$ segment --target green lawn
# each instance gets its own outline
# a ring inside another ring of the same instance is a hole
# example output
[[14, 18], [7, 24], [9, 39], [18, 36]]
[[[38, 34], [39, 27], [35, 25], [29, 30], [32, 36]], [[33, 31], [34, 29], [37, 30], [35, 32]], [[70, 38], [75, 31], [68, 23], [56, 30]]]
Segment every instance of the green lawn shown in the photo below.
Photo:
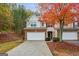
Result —
[[22, 40], [15, 40], [17, 41], [13, 41], [2, 43], [0, 43], [0, 53], [4, 53], [17, 46], [22, 43]]

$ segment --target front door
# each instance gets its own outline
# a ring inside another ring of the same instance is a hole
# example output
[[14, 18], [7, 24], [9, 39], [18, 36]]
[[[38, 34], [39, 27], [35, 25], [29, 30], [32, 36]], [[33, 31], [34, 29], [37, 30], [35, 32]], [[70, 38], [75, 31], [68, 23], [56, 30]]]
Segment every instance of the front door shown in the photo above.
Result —
[[52, 31], [48, 31], [48, 37], [51, 41], [53, 34], [52, 36]]

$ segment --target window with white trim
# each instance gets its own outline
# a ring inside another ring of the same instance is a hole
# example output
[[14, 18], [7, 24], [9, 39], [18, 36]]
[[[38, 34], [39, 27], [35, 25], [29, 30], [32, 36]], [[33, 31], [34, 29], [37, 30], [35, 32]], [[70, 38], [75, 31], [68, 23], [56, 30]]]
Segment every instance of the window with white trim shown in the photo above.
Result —
[[32, 22], [31, 25], [31, 27], [36, 27], [36, 22]]

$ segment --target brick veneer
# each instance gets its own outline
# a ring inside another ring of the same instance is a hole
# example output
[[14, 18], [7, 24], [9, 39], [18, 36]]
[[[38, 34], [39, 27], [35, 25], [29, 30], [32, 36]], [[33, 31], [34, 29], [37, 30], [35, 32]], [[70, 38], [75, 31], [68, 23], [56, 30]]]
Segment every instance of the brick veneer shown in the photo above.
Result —
[[24, 29], [25, 32], [46, 32], [46, 29], [42, 29], [38, 28], [40, 29]]

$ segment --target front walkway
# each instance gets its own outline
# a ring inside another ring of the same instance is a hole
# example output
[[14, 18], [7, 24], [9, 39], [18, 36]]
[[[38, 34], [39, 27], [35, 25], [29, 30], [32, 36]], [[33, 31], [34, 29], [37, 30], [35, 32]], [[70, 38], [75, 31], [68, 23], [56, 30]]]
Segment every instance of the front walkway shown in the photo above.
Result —
[[52, 56], [52, 55], [45, 41], [26, 41], [19, 46], [7, 52], [9, 56]]

